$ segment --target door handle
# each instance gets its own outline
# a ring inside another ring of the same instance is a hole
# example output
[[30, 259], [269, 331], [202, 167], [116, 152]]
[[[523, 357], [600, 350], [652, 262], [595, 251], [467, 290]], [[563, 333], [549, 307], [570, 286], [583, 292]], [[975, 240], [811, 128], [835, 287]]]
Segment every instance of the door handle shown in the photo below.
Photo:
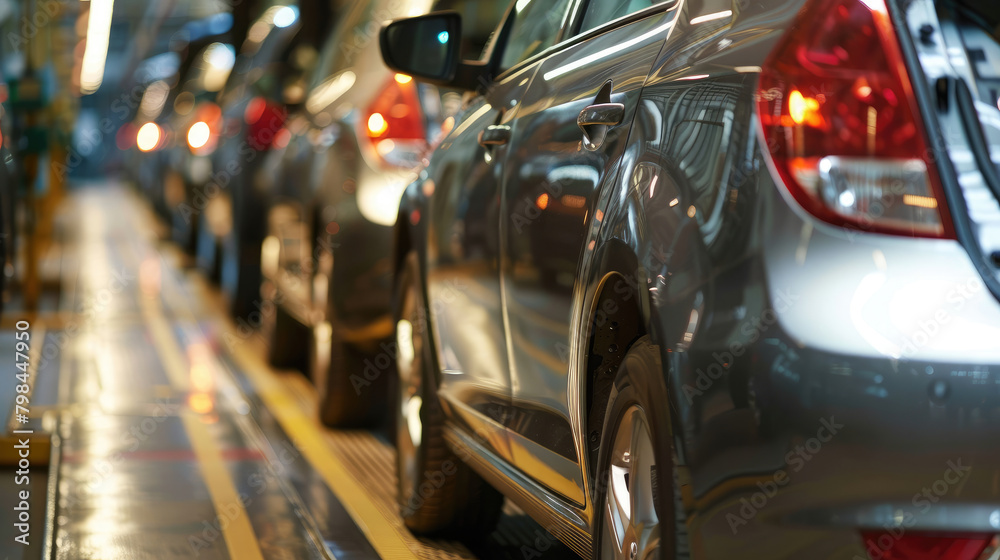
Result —
[[624, 118], [625, 109], [624, 104], [618, 103], [599, 103], [587, 107], [581, 111], [578, 117], [578, 125], [582, 128], [588, 126], [602, 125], [605, 126], [614, 126], [620, 124]]
[[480, 133], [478, 141], [480, 145], [484, 147], [504, 145], [508, 143], [511, 137], [511, 128], [506, 125], [490, 125]]
[[605, 141], [609, 128], [619, 124], [623, 121], [625, 113], [624, 103], [598, 103], [584, 108], [578, 116], [578, 125], [583, 132], [583, 146], [588, 150], [593, 151], [598, 149]]

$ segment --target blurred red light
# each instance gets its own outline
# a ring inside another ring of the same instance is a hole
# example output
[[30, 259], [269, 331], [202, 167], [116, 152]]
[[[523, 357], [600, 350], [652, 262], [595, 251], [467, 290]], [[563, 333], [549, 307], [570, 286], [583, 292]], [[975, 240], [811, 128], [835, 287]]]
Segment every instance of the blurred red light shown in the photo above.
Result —
[[867, 531], [862, 534], [869, 557], [873, 560], [976, 560], [990, 543], [993, 535], [955, 535], [901, 534], [879, 531]]

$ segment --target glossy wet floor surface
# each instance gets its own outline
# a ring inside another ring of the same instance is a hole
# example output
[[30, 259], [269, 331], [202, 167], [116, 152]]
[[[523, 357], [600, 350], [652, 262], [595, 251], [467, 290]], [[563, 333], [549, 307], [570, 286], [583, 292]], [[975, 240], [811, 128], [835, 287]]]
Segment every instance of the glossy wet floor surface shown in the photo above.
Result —
[[[476, 544], [415, 539], [395, 514], [393, 450], [380, 435], [364, 431], [329, 431], [315, 422], [316, 394], [309, 382], [296, 372], [273, 372], [262, 359], [263, 339], [258, 333], [235, 327], [224, 315], [218, 294], [195, 272], [184, 268], [178, 250], [159, 240], [154, 217], [134, 194], [122, 187], [79, 189], [70, 200], [63, 235], [59, 308], [31, 316], [11, 310], [0, 325], [0, 344], [11, 345], [17, 319], [30, 321], [32, 389], [27, 423], [6, 425], [8, 438], [14, 428], [31, 429], [37, 477], [32, 481], [31, 548], [15, 545], [4, 532], [0, 552], [10, 558], [104, 559], [198, 559], [421, 558], [523, 557], [572, 558], [572, 554], [526, 517], [511, 507], [489, 542]], [[9, 493], [10, 477], [0, 472], [2, 496]], [[13, 396], [0, 389], [5, 415]]]

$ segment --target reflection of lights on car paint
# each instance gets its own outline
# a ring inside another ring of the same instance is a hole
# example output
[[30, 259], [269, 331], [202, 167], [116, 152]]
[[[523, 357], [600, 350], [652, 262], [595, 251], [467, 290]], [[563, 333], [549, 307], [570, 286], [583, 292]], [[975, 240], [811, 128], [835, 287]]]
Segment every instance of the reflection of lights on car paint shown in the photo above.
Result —
[[447, 43], [449, 39], [449, 33], [446, 31], [441, 31], [437, 36], [439, 43], [443, 44], [447, 44]]
[[854, 205], [856, 198], [852, 191], [844, 191], [838, 196], [838, 201], [840, 205], [846, 208], [852, 207]]
[[378, 142], [376, 146], [376, 150], [380, 156], [385, 156], [391, 153], [396, 148], [394, 140], [389, 139], [385, 139]]
[[200, 121], [193, 124], [190, 128], [187, 135], [187, 140], [191, 148], [196, 149], [204, 147], [208, 142], [210, 138], [211, 132], [208, 124], [203, 121]]
[[371, 136], [377, 137], [385, 133], [388, 128], [388, 124], [383, 116], [379, 113], [373, 113], [369, 118], [367, 122], [368, 131]]
[[542, 210], [544, 210], [547, 208], [549, 201], [549, 195], [546, 193], [541, 193], [537, 198], [535, 202], [537, 207]]
[[515, 6], [516, 12], [520, 13], [521, 12], [530, 4], [531, 0], [518, 0]]
[[287, 6], [282, 6], [274, 13], [273, 22], [276, 27], [283, 28], [287, 27], [295, 22], [298, 16], [298, 12], [295, 7]]
[[707, 14], [695, 17], [690, 20], [690, 24], [693, 25], [724, 18], [731, 17], [733, 13], [732, 10], [726, 10], [718, 12]]
[[349, 70], [327, 80], [322, 84], [313, 90], [306, 102], [306, 109], [311, 113], [315, 115], [330, 105], [350, 89], [354, 84], [356, 80], [356, 74]]
[[373, 223], [384, 226], [391, 226], [395, 224], [401, 197], [406, 187], [410, 181], [397, 176], [380, 180], [368, 181], [360, 183], [357, 188], [357, 201], [358, 209], [364, 218]]
[[887, 9], [884, 3], [880, 0], [862, 0], [860, 1], [872, 11], [878, 13], [886, 13]]
[[685, 80], [687, 81], [700, 80], [708, 78], [710, 76], [707, 74], [700, 74], [696, 75], [691, 75], [678, 78], [676, 80]]
[[687, 213], [688, 217], [693, 218], [695, 217], [697, 211], [694, 205], [688, 207]]
[[147, 122], [138, 131], [136, 139], [136, 143], [139, 150], [143, 152], [147, 152], [153, 150], [159, 144], [161, 133], [159, 126], [151, 122]]
[[593, 54], [579, 59], [554, 69], [544, 74], [543, 78], [547, 81], [571, 72], [576, 69], [589, 66], [598, 61], [639, 44], [665, 32], [673, 26], [675, 22], [671, 21], [635, 38], [622, 42]]
[[394, 77], [395, 81], [400, 84], [406, 84], [412, 81], [412, 77], [408, 75], [400, 73], [396, 73]]
[[671, 200], [669, 204], [669, 207], [673, 207], [678, 205], [679, 203], [679, 199], [677, 198], [675, 198]]
[[270, 235], [262, 242], [261, 249], [261, 266], [263, 275], [267, 278], [272, 278], [277, 274], [280, 264], [281, 242], [276, 236]]

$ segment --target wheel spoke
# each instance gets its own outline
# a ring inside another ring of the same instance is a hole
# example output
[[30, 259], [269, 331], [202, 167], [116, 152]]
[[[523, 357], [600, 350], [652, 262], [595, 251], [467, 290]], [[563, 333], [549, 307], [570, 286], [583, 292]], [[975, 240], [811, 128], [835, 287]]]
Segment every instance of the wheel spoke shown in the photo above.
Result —
[[601, 534], [601, 554], [603, 558], [618, 558], [629, 560], [655, 557], [660, 542], [659, 523], [654, 502], [655, 455], [650, 431], [642, 410], [636, 405], [625, 411], [618, 424], [611, 447]]

